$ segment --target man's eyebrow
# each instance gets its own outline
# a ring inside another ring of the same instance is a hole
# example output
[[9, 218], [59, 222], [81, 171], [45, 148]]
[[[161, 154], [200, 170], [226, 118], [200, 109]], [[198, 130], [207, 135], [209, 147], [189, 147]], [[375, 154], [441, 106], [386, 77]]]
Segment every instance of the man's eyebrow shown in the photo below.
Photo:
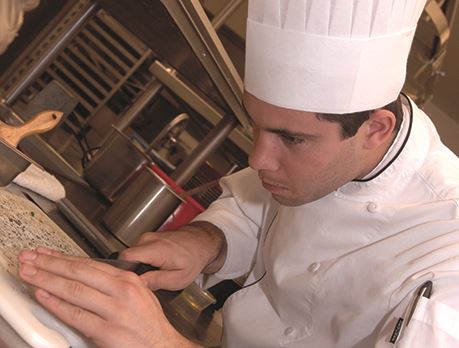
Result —
[[292, 137], [299, 137], [307, 139], [315, 139], [319, 137], [319, 135], [310, 134], [308, 133], [299, 132], [295, 132], [285, 129], [269, 128], [265, 130], [267, 131], [278, 135]]

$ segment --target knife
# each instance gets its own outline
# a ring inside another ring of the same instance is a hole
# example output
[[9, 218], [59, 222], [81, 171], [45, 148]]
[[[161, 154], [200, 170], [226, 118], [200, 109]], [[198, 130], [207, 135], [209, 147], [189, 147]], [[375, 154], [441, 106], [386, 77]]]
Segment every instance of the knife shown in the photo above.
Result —
[[105, 258], [93, 258], [93, 260], [100, 262], [105, 263], [120, 269], [130, 271], [136, 273], [137, 275], [141, 275], [147, 272], [152, 271], [159, 270], [159, 268], [148, 264], [137, 261], [131, 261], [115, 259]]

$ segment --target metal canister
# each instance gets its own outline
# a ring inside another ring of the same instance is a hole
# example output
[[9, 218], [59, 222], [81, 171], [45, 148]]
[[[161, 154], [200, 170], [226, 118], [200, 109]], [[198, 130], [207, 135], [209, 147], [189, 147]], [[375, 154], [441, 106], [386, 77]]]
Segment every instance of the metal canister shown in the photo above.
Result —
[[143, 165], [150, 162], [148, 157], [141, 148], [132, 142], [129, 137], [113, 126], [112, 132], [94, 157], [89, 163], [84, 172], [84, 178], [105, 197], [112, 202], [115, 200], [116, 196], [121, 190], [132, 178]]
[[118, 197], [112, 206], [108, 209], [103, 218], [103, 223], [111, 232], [115, 236], [122, 242], [128, 246], [131, 246], [139, 238], [142, 233], [158, 229], [183, 201], [178, 196], [150, 167], [145, 166], [138, 175], [123, 191]]

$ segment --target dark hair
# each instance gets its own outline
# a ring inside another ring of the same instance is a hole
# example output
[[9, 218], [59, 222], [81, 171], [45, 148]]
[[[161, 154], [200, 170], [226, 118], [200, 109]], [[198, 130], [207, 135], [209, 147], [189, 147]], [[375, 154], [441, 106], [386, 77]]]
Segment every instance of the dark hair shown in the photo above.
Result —
[[[316, 116], [321, 119], [331, 122], [340, 123], [342, 130], [342, 138], [344, 139], [352, 137], [356, 134], [361, 125], [367, 120], [368, 120], [371, 113], [376, 110], [368, 110], [359, 112], [344, 114], [337, 114], [317, 113]], [[397, 99], [389, 104], [381, 108], [389, 111], [394, 114], [396, 119], [396, 123], [394, 128], [394, 132], [398, 132], [400, 128], [402, 121], [403, 117], [403, 113], [401, 99], [400, 94]]]

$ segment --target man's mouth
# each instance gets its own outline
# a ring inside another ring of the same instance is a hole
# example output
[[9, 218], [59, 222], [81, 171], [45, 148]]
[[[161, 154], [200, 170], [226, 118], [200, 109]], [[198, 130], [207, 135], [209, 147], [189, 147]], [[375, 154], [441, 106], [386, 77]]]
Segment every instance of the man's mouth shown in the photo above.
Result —
[[268, 180], [262, 177], [260, 177], [262, 185], [265, 189], [273, 193], [274, 193], [286, 190], [287, 188], [284, 186], [274, 181]]

